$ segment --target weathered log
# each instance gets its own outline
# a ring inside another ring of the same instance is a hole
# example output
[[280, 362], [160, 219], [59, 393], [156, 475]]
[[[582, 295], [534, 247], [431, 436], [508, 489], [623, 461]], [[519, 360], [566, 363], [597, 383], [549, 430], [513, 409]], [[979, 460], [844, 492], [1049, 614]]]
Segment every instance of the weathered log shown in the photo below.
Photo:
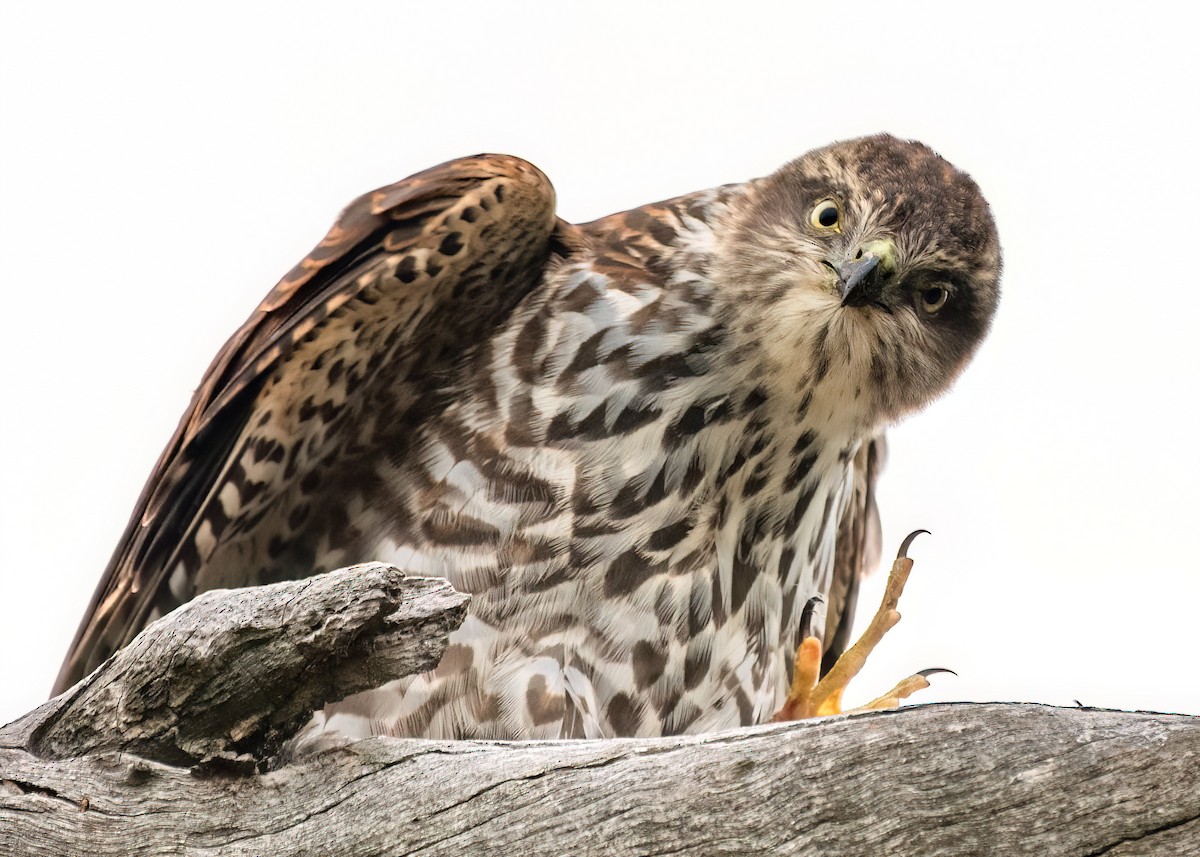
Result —
[[302, 580], [249, 589], [209, 591], [151, 626], [87, 678], [40, 710], [37, 726], [29, 734], [29, 748], [42, 757], [70, 758], [101, 749], [116, 749], [151, 760], [177, 764], [262, 764], [324, 704], [376, 686], [390, 679], [435, 667], [446, 647], [448, 633], [462, 623], [468, 598], [441, 579], [407, 578], [399, 569], [380, 563], [369, 563]]
[[[586, 853], [1023, 854], [1200, 854], [1200, 717], [1013, 704], [945, 704], [676, 738], [557, 742], [450, 742], [373, 738], [327, 749], [262, 773], [251, 769], [257, 766], [320, 704], [434, 662], [461, 615], [463, 599], [442, 582], [402, 578], [396, 570], [374, 564], [295, 583], [291, 600], [277, 586], [214, 594], [160, 621], [153, 647], [113, 661], [67, 693], [0, 731], [0, 853], [25, 855], [83, 853], [158, 854]], [[154, 672], [183, 684], [178, 695], [155, 685]]]

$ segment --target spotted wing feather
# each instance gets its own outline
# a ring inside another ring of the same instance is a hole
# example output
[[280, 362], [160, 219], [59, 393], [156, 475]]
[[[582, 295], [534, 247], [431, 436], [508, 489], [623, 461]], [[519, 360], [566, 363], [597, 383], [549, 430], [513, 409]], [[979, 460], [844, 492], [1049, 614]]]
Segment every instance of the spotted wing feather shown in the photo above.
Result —
[[[247, 538], [271, 519], [273, 507], [296, 509], [288, 493], [302, 474], [282, 472], [297, 459], [276, 437], [329, 462], [330, 432], [319, 431], [323, 419], [351, 418], [368, 397], [377, 405], [385, 386], [390, 430], [401, 432], [429, 402], [435, 379], [450, 374], [539, 280], [558, 237], [568, 241], [570, 228], [554, 219], [554, 191], [545, 176], [529, 163], [509, 156], [483, 155], [449, 162], [363, 196], [348, 206], [323, 240], [279, 282], [216, 356], [152, 473], [74, 639], [55, 685], [55, 694], [76, 682], [136, 635], [153, 615], [173, 608], [200, 589], [265, 582], [266, 577], [297, 576], [317, 569], [274, 570], [255, 579], [239, 579], [205, 566], [195, 553], [217, 533]], [[182, 561], [193, 577], [186, 593], [171, 592], [167, 577]], [[263, 466], [278, 463], [273, 476], [249, 481], [245, 464], [259, 461]], [[339, 382], [340, 398], [320, 397], [331, 379]], [[271, 436], [272, 421], [289, 421]]]

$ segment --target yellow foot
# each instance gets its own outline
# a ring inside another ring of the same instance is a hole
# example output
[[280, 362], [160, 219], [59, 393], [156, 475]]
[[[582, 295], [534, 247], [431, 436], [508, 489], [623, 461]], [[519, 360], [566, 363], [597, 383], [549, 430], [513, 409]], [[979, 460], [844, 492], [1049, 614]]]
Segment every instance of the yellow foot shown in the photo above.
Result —
[[[909, 535], [902, 544], [888, 578], [882, 603], [859, 640], [839, 658], [826, 675], [818, 681], [822, 656], [821, 641], [815, 636], [804, 636], [796, 652], [792, 683], [787, 700], [771, 720], [784, 721], [842, 713], [841, 698], [849, 682], [860, 672], [868, 657], [885, 635], [901, 618], [896, 608], [914, 562], [906, 556], [907, 550], [917, 535], [929, 531], [917, 530]], [[936, 668], [919, 672], [904, 679], [885, 694], [851, 711], [860, 711], [895, 708], [901, 700], [929, 686], [928, 675], [953, 671]], [[800, 628], [806, 629], [816, 598], [806, 605]]]

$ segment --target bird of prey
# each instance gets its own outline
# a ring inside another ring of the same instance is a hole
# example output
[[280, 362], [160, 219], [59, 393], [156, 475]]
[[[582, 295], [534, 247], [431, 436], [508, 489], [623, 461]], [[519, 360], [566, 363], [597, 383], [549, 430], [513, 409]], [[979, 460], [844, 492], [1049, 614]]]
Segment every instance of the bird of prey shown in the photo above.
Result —
[[815, 149], [766, 177], [657, 202], [578, 226], [556, 218], [553, 186], [535, 166], [512, 156], [483, 155], [451, 161], [356, 199], [314, 250], [284, 277], [217, 355], [146, 485], [61, 670], [58, 691], [78, 681], [157, 618], [207, 589], [265, 584], [369, 560], [388, 561], [413, 574], [444, 577], [474, 598], [437, 669], [352, 698], [329, 710], [327, 726], [349, 735], [376, 733], [447, 738], [560, 738], [692, 733], [768, 721], [787, 699], [799, 634], [823, 638], [826, 670], [846, 645], [859, 579], [879, 558], [875, 491], [886, 427], [941, 395], [964, 368], [989, 329], [999, 296], [1000, 247], [989, 207], [974, 181], [922, 144], [881, 134]]

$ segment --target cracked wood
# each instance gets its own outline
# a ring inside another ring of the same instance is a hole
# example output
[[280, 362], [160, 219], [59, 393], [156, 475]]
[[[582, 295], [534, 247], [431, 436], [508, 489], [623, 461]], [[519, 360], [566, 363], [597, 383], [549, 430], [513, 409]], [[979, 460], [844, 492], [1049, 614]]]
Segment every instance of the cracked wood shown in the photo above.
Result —
[[[364, 566], [294, 584], [224, 593], [196, 601], [195, 633], [164, 635], [157, 667], [133, 658], [111, 661], [101, 673], [0, 731], [0, 854], [122, 853], [137, 854], [522, 853], [714, 854], [785, 853], [1124, 855], [1200, 853], [1200, 719], [1184, 716], [1010, 704], [941, 704], [678, 738], [516, 743], [369, 739], [278, 763], [264, 774], [256, 772], [299, 715], [263, 718], [264, 692], [238, 700], [236, 675], [220, 703], [188, 682], [166, 712], [148, 677], [126, 685], [150, 700], [129, 699], [87, 728], [71, 720], [95, 715], [129, 673], [182, 670], [187, 658], [168, 650], [203, 644], [212, 682], [235, 666], [281, 690], [281, 710], [301, 711], [321, 695], [350, 693], [387, 664], [429, 665], [462, 615], [463, 599], [438, 581], [407, 579], [387, 566]], [[310, 642], [302, 661], [319, 667], [341, 663], [350, 679], [314, 678], [292, 658], [298, 636]], [[287, 677], [265, 675], [288, 664]]]

